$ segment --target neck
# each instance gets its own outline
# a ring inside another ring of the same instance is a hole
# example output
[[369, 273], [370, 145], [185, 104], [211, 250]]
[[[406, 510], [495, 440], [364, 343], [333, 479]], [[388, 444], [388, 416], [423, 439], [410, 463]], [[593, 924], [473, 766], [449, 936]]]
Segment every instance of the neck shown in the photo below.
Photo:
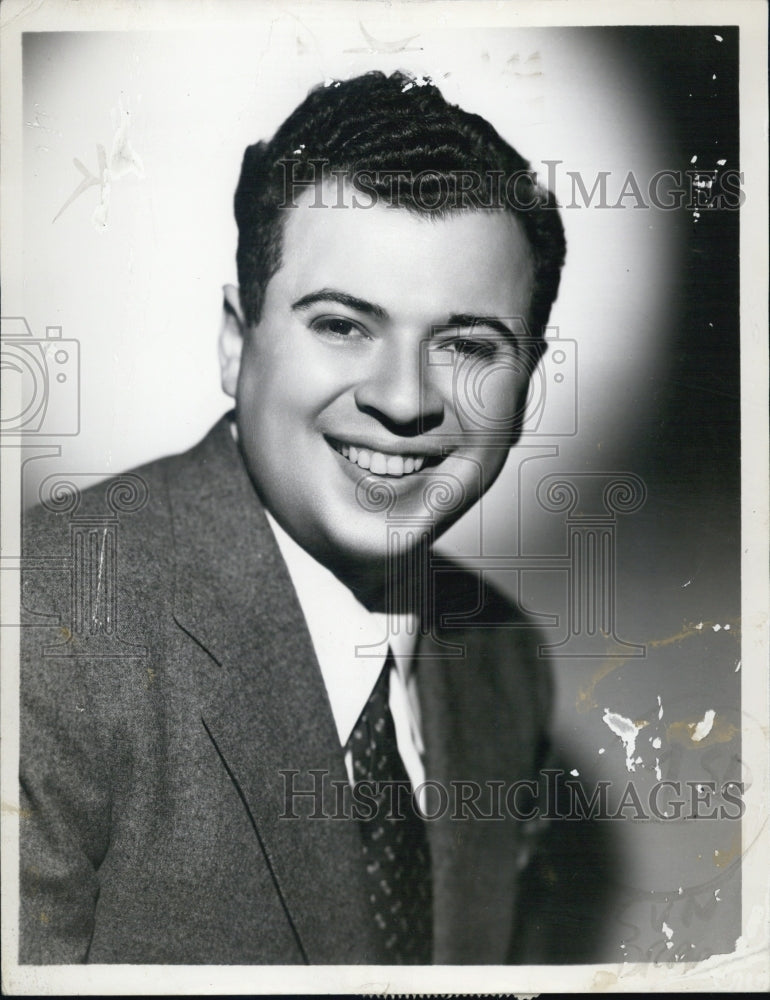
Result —
[[401, 614], [418, 611], [428, 590], [429, 581], [427, 577], [430, 540], [426, 535], [418, 545], [387, 560], [377, 559], [335, 560], [335, 564], [327, 566], [347, 588], [352, 591], [361, 603], [371, 611]]

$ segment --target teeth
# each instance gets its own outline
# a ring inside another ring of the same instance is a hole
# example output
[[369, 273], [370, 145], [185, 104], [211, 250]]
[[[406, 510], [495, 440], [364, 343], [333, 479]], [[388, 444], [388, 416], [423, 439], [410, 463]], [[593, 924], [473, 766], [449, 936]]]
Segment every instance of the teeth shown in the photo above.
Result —
[[384, 454], [376, 452], [372, 454], [370, 466], [369, 467], [371, 472], [378, 475], [384, 475], [387, 471], [387, 460]]
[[357, 464], [361, 469], [368, 470], [377, 475], [387, 475], [393, 477], [401, 477], [421, 470], [425, 461], [425, 457], [390, 455], [340, 443], [334, 443], [335, 449], [353, 464]]

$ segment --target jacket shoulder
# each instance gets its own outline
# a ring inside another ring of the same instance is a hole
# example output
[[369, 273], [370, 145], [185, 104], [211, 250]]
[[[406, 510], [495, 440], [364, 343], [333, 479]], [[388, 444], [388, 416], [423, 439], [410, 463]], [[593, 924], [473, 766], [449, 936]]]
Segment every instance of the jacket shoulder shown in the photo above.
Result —
[[40, 502], [22, 514], [22, 561], [37, 571], [46, 557], [68, 552], [75, 538], [101, 531], [107, 535], [117, 530], [122, 540], [129, 541], [133, 547], [151, 550], [156, 558], [162, 554], [170, 537], [170, 486], [183, 482], [196, 493], [204, 490], [211, 457], [223, 447], [233, 449], [225, 417], [221, 419], [200, 442], [184, 452], [154, 460], [112, 476], [84, 489], [78, 488], [75, 478], [66, 473], [48, 478], [41, 488]]

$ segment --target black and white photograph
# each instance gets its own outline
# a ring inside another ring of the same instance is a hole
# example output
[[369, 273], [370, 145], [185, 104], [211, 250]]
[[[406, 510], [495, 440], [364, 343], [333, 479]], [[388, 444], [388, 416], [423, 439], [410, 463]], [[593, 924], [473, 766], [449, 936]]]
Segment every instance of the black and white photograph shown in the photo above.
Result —
[[756, 1], [677, 3], [293, 2], [6, 3], [2, 7], [2, 606], [3, 992], [13, 995], [759, 990], [770, 986], [768, 846], [767, 7]]

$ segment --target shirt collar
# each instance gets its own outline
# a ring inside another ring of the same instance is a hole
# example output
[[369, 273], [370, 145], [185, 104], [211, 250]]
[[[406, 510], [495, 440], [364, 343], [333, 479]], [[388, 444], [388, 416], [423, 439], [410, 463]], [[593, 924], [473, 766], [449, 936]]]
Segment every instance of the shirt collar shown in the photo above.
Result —
[[[417, 618], [414, 614], [392, 615], [370, 612], [333, 573], [313, 558], [286, 533], [266, 509], [266, 515], [292, 579], [308, 628], [329, 698], [341, 746], [345, 745], [381, 671], [390, 644], [402, 682], [406, 686], [416, 639]], [[387, 634], [389, 617], [395, 634]]]

